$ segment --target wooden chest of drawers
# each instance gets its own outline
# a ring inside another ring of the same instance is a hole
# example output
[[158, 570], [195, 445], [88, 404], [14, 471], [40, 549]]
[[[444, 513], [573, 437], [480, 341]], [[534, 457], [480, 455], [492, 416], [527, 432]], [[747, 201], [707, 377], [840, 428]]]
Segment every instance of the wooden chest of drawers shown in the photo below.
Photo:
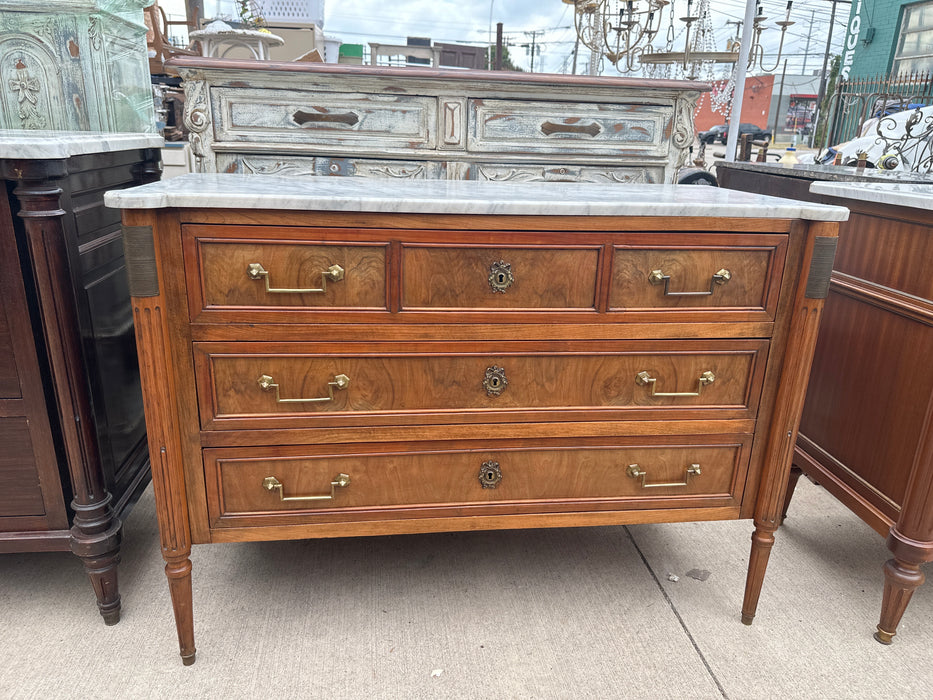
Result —
[[700, 188], [469, 183], [413, 183], [193, 175], [111, 196], [111, 205], [122, 206], [142, 364], [160, 529], [184, 661], [194, 661], [189, 551], [191, 543], [756, 517], [756, 528], [743, 620], [752, 621], [781, 502], [838, 224], [846, 210]]
[[693, 112], [700, 94], [710, 87], [700, 82], [538, 74], [511, 72], [221, 60], [182, 56], [171, 61], [184, 79], [186, 98], [185, 122], [199, 171], [290, 176], [349, 176], [397, 179], [596, 182], [601, 183], [671, 183], [687, 160], [694, 139]]

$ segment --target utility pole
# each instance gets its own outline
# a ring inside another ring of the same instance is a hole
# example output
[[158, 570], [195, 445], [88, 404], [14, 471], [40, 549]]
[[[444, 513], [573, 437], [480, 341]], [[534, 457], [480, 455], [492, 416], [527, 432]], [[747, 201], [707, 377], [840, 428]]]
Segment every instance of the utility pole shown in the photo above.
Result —
[[[736, 37], [740, 37], [742, 32], [742, 28], [743, 22], [740, 20], [728, 20], [724, 23], [727, 25], [736, 25]], [[731, 44], [733, 40], [730, 38], [727, 45], [726, 50], [731, 52], [732, 48]]]
[[576, 76], [577, 68], [577, 63], [578, 53], [580, 41], [579, 34], [577, 34], [573, 51], [572, 74]]
[[503, 36], [503, 22], [497, 23], [496, 48], [495, 65], [494, 70], [502, 70]]
[[543, 30], [533, 30], [524, 34], [531, 36], [531, 43], [521, 45], [527, 49], [530, 49], [531, 58], [530, 63], [530, 72], [534, 73], [534, 67], [535, 55], [540, 47], [536, 45], [536, 39], [537, 35], [543, 33]]
[[[825, 97], [825, 92], [828, 79], [828, 66], [831, 48], [832, 37], [837, 4], [838, 0], [831, 0], [832, 6], [829, 28], [827, 34], [827, 41], [824, 56], [817, 101], [817, 111], [815, 117], [815, 123], [818, 127], [822, 114], [822, 104]], [[811, 132], [811, 146], [817, 130], [815, 127]]]
[[806, 75], [806, 67], [809, 51], [813, 28], [814, 24], [815, 10], [811, 10], [811, 20], [807, 37], [806, 49], [805, 50], [803, 62], [803, 67], [801, 71], [801, 75]]

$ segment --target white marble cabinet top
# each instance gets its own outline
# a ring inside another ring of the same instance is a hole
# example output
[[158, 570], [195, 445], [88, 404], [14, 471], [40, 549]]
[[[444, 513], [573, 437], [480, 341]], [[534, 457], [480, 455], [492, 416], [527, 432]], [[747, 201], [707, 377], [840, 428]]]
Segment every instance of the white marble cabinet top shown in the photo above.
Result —
[[928, 210], [933, 210], [933, 183], [886, 183], [862, 182], [854, 183], [832, 182], [814, 182], [810, 188], [811, 193], [885, 204], [902, 206]]
[[153, 133], [74, 132], [68, 131], [0, 129], [0, 159], [49, 160], [96, 153], [105, 153], [142, 148], [161, 148], [164, 144], [163, 136]]
[[188, 174], [168, 180], [106, 193], [105, 202], [109, 207], [135, 209], [166, 208], [226, 208], [418, 213], [530, 215], [708, 216], [713, 217], [799, 218], [826, 221], [847, 220], [848, 210], [843, 207], [816, 204], [711, 187], [691, 185], [588, 184], [576, 183], [523, 183], [439, 180], [386, 180], [346, 177], [316, 177], [294, 178], [263, 175], [217, 174]]

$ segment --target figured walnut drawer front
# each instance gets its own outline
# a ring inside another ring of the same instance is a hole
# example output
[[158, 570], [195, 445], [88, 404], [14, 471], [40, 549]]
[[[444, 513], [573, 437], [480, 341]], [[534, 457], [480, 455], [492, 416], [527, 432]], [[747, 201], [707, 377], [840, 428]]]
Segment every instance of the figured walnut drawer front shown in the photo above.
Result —
[[410, 451], [343, 454], [316, 454], [289, 447], [290, 456], [271, 454], [275, 448], [208, 449], [204, 452], [209, 505], [214, 524], [224, 519], [265, 514], [304, 514], [308, 517], [348, 509], [378, 509], [457, 506], [484, 504], [562, 502], [605, 501], [606, 507], [654, 508], [659, 500], [686, 506], [719, 505], [738, 498], [746, 470], [748, 435], [729, 436], [721, 445], [700, 437], [696, 444], [577, 447], [570, 445], [497, 449], [496, 445], [459, 450]]
[[212, 89], [212, 100], [216, 106], [213, 113], [220, 116], [215, 125], [217, 141], [278, 143], [356, 147], [371, 151], [376, 142], [382, 151], [393, 149], [409, 151], [415, 148], [434, 148], [436, 144], [437, 104], [435, 98], [427, 96], [328, 92], [303, 92], [299, 90], [244, 90], [219, 87]]
[[474, 152], [574, 153], [618, 156], [628, 154], [665, 157], [670, 146], [668, 136], [673, 110], [671, 106], [610, 104], [516, 100], [476, 99], [469, 101], [469, 126], [467, 149]]
[[495, 248], [456, 246], [438, 246], [426, 247], [403, 245], [401, 271], [402, 279], [401, 302], [403, 310], [424, 309], [526, 309], [530, 311], [564, 309], [595, 310], [599, 248], [555, 248], [542, 246], [533, 248]]
[[713, 246], [693, 247], [619, 246], [614, 250], [609, 301], [610, 308], [615, 310], [714, 309], [764, 310], [773, 318], [779, 290], [784, 256], [783, 237], [774, 236], [781, 244], [773, 246], [739, 247]]
[[235, 241], [205, 238], [196, 240], [197, 268], [192, 272], [199, 277], [190, 287], [200, 292], [191, 305], [193, 314], [200, 309], [225, 309], [258, 307], [386, 309], [386, 247], [378, 245], [359, 245], [335, 243], [306, 243], [275, 241]]
[[702, 413], [702, 417], [755, 418], [769, 343], [759, 340], [658, 343], [650, 342], [564, 344], [564, 351], [532, 344], [461, 345], [445, 353], [428, 354], [416, 344], [344, 344], [336, 354], [324, 344], [195, 343], [195, 359], [204, 429], [235, 428], [247, 422], [260, 426], [263, 422], [300, 427], [339, 423], [361, 413], [371, 422], [395, 422], [391, 414], [450, 413], [436, 421], [464, 421], [464, 410], [475, 413], [502, 412], [500, 420], [522, 420], [521, 411], [579, 410], [643, 412], [646, 418], [685, 417], [682, 412]]

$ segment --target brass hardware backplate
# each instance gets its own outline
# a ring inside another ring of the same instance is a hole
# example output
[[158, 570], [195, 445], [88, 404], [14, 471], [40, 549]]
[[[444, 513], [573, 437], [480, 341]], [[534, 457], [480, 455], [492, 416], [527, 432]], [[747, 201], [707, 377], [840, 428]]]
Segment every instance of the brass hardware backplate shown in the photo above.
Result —
[[503, 293], [514, 283], [514, 278], [510, 264], [501, 260], [491, 264], [488, 281], [494, 293]]
[[485, 376], [483, 380], [483, 386], [488, 396], [499, 396], [508, 387], [508, 381], [506, 377], [504, 368], [497, 366], [487, 367], [485, 372]]
[[701, 475], [701, 466], [695, 463], [688, 466], [685, 471], [684, 481], [680, 482], [670, 482], [646, 483], [647, 472], [640, 469], [639, 464], [631, 464], [628, 466], [627, 473], [631, 478], [640, 479], [642, 488], [671, 487], [677, 487], [686, 486], [691, 475], [697, 476]]
[[723, 268], [712, 275], [710, 283], [709, 290], [704, 291], [682, 292], [672, 292], [669, 290], [670, 280], [670, 276], [664, 274], [662, 270], [658, 269], [652, 270], [648, 277], [649, 281], [652, 285], [664, 285], [663, 295], [668, 296], [703, 296], [712, 295], [714, 290], [717, 285], [723, 285], [727, 283], [731, 280], [732, 274], [728, 269]]
[[703, 387], [714, 382], [716, 378], [712, 371], [704, 371], [699, 377], [696, 391], [692, 392], [656, 392], [657, 378], [651, 377], [648, 371], [642, 371], [637, 374], [635, 379], [636, 383], [642, 386], [650, 386], [650, 396], [665, 397], [683, 397], [698, 396], [701, 394]]
[[502, 479], [502, 474], [499, 463], [495, 461], [487, 461], [482, 464], [479, 474], [479, 480], [483, 489], [490, 488], [496, 489]]

